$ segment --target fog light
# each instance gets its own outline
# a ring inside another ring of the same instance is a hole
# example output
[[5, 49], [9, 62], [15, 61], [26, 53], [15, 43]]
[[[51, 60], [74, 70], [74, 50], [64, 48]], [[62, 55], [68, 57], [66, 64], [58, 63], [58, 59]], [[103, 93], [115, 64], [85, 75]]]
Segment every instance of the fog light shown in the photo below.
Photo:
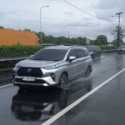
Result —
[[46, 83], [44, 83], [43, 86], [45, 86], [45, 87], [49, 85]]

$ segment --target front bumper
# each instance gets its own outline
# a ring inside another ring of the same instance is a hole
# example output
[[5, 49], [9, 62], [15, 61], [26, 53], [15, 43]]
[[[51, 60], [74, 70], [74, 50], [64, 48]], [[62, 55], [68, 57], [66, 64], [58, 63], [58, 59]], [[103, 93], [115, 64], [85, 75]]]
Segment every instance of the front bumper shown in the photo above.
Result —
[[[40, 78], [36, 77], [38, 78], [34, 77], [29, 77], [15, 76], [14, 80], [13, 84], [14, 82], [14, 85], [21, 85], [34, 86], [53, 86], [57, 84], [51, 77], [52, 76], [48, 76]], [[27, 81], [26, 79], [27, 77]], [[33, 80], [30, 80], [31, 79]]]

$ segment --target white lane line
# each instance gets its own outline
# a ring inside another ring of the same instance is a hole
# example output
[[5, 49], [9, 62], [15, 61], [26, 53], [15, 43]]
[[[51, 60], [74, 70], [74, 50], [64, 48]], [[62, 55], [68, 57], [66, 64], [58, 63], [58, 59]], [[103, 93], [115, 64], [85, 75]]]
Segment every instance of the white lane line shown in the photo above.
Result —
[[8, 84], [6, 85], [0, 86], [0, 89], [11, 86], [13, 84]]
[[51, 125], [53, 123], [68, 112], [82, 102], [87, 98], [93, 94], [97, 91], [104, 86], [117, 77], [124, 72], [125, 72], [125, 68], [121, 70], [109, 78], [98, 86], [85, 95], [84, 95], [74, 102], [62, 110], [58, 113], [54, 115], [54, 116], [43, 123], [40, 125]]

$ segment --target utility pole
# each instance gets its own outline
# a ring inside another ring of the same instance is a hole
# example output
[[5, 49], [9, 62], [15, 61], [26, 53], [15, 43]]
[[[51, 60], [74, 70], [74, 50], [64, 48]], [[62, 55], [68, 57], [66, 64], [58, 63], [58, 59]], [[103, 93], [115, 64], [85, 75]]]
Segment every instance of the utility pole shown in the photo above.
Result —
[[117, 32], [116, 30], [117, 34], [117, 47], [121, 46], [120, 45], [120, 41], [121, 39], [120, 36], [121, 38], [120, 34], [121, 30], [121, 25], [120, 27], [121, 23], [120, 25], [121, 21], [121, 16], [123, 13], [124, 12], [119, 12], [115, 14], [118, 16], [118, 21]]

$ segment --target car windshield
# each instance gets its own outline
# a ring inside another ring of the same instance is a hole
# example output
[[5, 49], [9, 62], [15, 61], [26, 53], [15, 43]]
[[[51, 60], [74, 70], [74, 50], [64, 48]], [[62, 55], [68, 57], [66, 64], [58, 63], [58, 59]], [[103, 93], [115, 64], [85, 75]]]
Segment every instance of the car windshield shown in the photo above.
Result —
[[35, 60], [51, 61], [59, 61], [63, 59], [67, 51], [68, 50], [62, 49], [43, 49], [41, 50], [37, 53], [30, 59]]

